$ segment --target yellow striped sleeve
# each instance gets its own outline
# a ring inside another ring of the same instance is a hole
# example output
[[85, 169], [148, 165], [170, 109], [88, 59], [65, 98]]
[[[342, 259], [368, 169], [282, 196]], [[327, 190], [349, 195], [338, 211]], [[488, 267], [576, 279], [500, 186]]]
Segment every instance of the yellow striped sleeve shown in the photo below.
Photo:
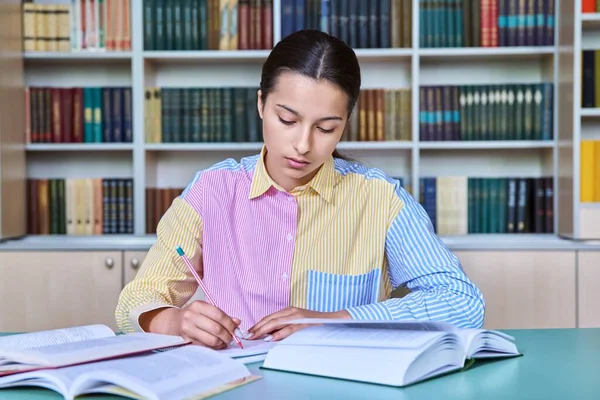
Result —
[[138, 321], [141, 314], [163, 307], [182, 307], [195, 292], [198, 286], [193, 277], [175, 250], [176, 246], [181, 246], [193, 265], [201, 266], [201, 246], [203, 225], [201, 217], [195, 209], [184, 199], [177, 197], [157, 224], [157, 242], [151, 247], [135, 279], [127, 284], [120, 294], [115, 314], [117, 324], [120, 330], [126, 333], [142, 330]]

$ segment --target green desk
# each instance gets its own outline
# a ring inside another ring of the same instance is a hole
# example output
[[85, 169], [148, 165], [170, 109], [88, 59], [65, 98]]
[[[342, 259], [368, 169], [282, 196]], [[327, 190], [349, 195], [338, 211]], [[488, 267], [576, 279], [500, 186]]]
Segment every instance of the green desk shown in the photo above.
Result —
[[[396, 388], [258, 369], [260, 364], [248, 365], [252, 371], [263, 376], [263, 379], [214, 397], [214, 399], [284, 399], [288, 400], [303, 399], [392, 399], [396, 400], [419, 399], [467, 400], [472, 399], [575, 399], [579, 400], [600, 399], [600, 329], [558, 329], [554, 330], [507, 330], [506, 332], [514, 336], [519, 349], [524, 353], [523, 357], [475, 364], [470, 370], [445, 376], [404, 388]], [[60, 398], [56, 393], [42, 389], [0, 390], [0, 399], [17, 399], [26, 400]], [[115, 399], [111, 396], [94, 396], [95, 399]]]

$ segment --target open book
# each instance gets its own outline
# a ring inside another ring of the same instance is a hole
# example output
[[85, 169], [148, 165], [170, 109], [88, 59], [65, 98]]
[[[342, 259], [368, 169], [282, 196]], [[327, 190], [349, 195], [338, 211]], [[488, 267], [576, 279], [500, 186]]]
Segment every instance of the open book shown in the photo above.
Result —
[[284, 339], [269, 351], [263, 364], [263, 368], [366, 382], [394, 386], [405, 386], [433, 377], [461, 369], [474, 360], [480, 358], [507, 357], [520, 355], [512, 337], [501, 332], [482, 329], [459, 329], [450, 324], [434, 322], [333, 320], [323, 319], [302, 319], [292, 323], [319, 324], [302, 329]]
[[131, 357], [115, 359], [54, 369], [38, 370], [0, 377], [0, 389], [26, 387], [42, 387], [58, 392], [66, 399], [70, 399], [87, 394], [109, 394], [138, 399], [203, 399], [261, 378], [252, 375], [243, 363], [205, 347], [193, 345], [188, 345], [165, 351], [160, 351]]
[[136, 333], [125, 335], [116, 335], [109, 327], [102, 325], [90, 325], [12, 335], [0, 337], [0, 376], [30, 370], [45, 368], [52, 368], [138, 354], [164, 348], [182, 345], [188, 343], [182, 337], [145, 333]]

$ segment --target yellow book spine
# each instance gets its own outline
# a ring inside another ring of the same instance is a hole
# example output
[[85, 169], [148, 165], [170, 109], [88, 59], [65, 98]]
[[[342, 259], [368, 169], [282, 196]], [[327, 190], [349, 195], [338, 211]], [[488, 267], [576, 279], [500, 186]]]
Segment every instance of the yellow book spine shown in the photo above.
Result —
[[595, 182], [594, 173], [595, 168], [594, 161], [594, 141], [588, 140], [582, 140], [580, 147], [580, 202], [594, 202], [594, 180]]

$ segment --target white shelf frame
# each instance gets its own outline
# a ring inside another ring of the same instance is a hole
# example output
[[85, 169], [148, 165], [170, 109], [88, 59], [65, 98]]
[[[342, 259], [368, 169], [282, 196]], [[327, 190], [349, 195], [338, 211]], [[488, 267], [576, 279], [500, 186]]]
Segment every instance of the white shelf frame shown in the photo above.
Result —
[[[26, 53], [24, 57], [26, 63], [87, 62], [100, 63], [131, 62], [133, 114], [133, 144], [28, 144], [25, 149], [29, 152], [76, 151], [131, 151], [134, 183], [134, 236], [146, 235], [145, 216], [146, 162], [147, 154], [159, 152], [184, 152], [239, 151], [260, 150], [261, 143], [144, 143], [144, 90], [147, 79], [147, 68], [152, 68], [152, 64], [164, 64], [162, 68], [168, 68], [169, 63], [221, 64], [226, 63], [261, 63], [269, 55], [269, 50], [223, 51], [148, 51], [143, 50], [143, 0], [131, 0], [131, 37], [132, 48], [129, 52]], [[558, 46], [474, 48], [419, 48], [419, 0], [413, 0], [412, 13], [412, 47], [392, 49], [357, 49], [356, 53], [360, 62], [398, 62], [400, 67], [410, 61], [412, 100], [412, 140], [407, 142], [340, 142], [339, 150], [396, 152], [400, 157], [410, 152], [410, 172], [408, 177], [414, 195], [419, 196], [420, 156], [423, 151], [486, 150], [527, 149], [553, 152], [553, 168], [556, 188], [557, 182], [557, 148], [556, 131], [557, 100], [554, 103], [555, 126], [554, 131], [555, 141], [527, 141], [419, 142], [419, 86], [421, 81], [420, 66], [441, 60], [446, 62], [456, 60], [465, 61], [474, 60], [495, 62], [503, 59], [518, 60], [525, 63], [542, 59], [554, 67], [555, 100], [558, 94]], [[280, 40], [280, 0], [273, 0], [273, 24], [274, 44]], [[555, 17], [558, 25], [560, 0], [556, 0]], [[558, 207], [558, 198], [555, 196], [555, 233]], [[589, 21], [596, 21], [589, 16]]]

